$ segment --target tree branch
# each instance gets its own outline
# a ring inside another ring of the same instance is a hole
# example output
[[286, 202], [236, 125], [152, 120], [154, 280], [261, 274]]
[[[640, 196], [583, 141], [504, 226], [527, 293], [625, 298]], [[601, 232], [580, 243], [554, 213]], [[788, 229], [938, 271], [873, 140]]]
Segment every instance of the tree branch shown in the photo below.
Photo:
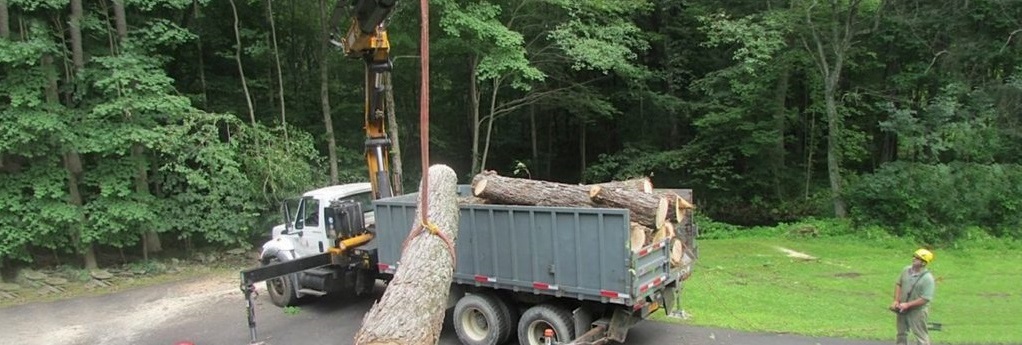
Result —
[[1021, 32], [1022, 32], [1022, 29], [1018, 29], [1013, 31], [1012, 31], [1009, 36], [1005, 43], [999, 51], [999, 52], [1003, 52], [1008, 46], [1012, 40], [1015, 35]]
[[935, 63], [939, 56], [949, 53], [947, 50], [943, 50], [934, 55], [934, 56], [927, 68], [924, 72], [923, 74], [927, 74], [932, 67]]

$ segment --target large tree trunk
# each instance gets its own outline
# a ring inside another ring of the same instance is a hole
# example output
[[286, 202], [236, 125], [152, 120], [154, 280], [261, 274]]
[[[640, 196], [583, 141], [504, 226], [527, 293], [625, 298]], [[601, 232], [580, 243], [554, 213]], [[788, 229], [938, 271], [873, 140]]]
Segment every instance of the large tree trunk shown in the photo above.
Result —
[[331, 109], [331, 104], [329, 94], [329, 61], [331, 45], [329, 39], [328, 11], [324, 0], [319, 0], [320, 18], [320, 29], [322, 37], [319, 68], [320, 86], [320, 99], [326, 138], [327, 142], [330, 180], [331, 184], [335, 185], [339, 183], [338, 161], [335, 135], [332, 122]]
[[459, 215], [456, 188], [457, 178], [453, 170], [443, 165], [435, 165], [429, 169], [429, 185], [419, 189], [428, 195], [429, 204], [427, 212], [428, 221], [436, 225], [449, 242], [427, 231], [415, 232], [422, 227], [422, 208], [417, 209], [416, 220], [394, 277], [382, 297], [365, 316], [361, 327], [354, 339], [355, 345], [384, 344], [392, 345], [413, 344], [434, 344], [438, 342], [445, 314], [445, 308], [454, 271], [454, 246], [458, 233], [458, 223]]
[[486, 171], [475, 176], [472, 183], [474, 195], [488, 200], [493, 203], [502, 204], [552, 206], [593, 207], [594, 203], [587, 194], [589, 190], [587, 186], [566, 184], [545, 181], [515, 178], [501, 176], [492, 171]]
[[659, 229], [663, 227], [668, 218], [670, 204], [667, 198], [661, 196], [623, 188], [604, 188], [600, 186], [592, 186], [589, 190], [588, 194], [592, 199], [596, 203], [617, 208], [624, 208], [630, 210], [631, 221], [635, 222], [654, 229]]

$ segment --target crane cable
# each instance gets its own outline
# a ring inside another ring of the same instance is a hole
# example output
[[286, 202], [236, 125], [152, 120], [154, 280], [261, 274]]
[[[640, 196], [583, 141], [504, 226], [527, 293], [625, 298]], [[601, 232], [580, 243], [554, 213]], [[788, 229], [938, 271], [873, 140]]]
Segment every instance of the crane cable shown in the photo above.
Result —
[[420, 203], [419, 207], [421, 218], [419, 225], [415, 227], [406, 239], [403, 248], [407, 247], [409, 241], [424, 232], [424, 228], [431, 234], [438, 236], [446, 243], [448, 251], [451, 257], [452, 266], [456, 265], [456, 259], [455, 244], [441, 229], [429, 220], [429, 149], [429, 13], [428, 0], [420, 0], [420, 64], [421, 68], [420, 93], [420, 139], [422, 179], [420, 189]]

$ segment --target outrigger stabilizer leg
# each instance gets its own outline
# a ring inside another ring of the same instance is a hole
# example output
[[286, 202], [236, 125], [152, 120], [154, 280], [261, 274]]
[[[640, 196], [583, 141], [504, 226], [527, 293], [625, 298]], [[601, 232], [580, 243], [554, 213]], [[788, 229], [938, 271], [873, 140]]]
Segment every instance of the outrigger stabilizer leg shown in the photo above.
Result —
[[245, 296], [247, 303], [248, 326], [249, 326], [251, 340], [250, 343], [255, 344], [257, 338], [255, 318], [255, 312], [252, 295], [255, 293], [255, 289], [254, 285], [250, 283], [246, 285], [244, 281], [241, 286], [241, 289]]

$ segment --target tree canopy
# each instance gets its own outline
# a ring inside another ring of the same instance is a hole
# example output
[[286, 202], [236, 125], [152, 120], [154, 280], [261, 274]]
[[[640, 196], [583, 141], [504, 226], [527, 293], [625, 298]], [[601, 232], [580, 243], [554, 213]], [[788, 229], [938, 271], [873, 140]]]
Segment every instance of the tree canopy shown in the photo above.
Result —
[[[965, 226], [978, 226], [997, 236], [1019, 236], [1022, 172], [1022, 1], [781, 0], [729, 2], [703, 0], [487, 1], [441, 0], [432, 5], [431, 158], [453, 167], [466, 180], [483, 169], [560, 182], [588, 183], [650, 175], [657, 187], [694, 189], [700, 211], [713, 219], [740, 224], [768, 224], [808, 217], [845, 217], [930, 241], [954, 240]], [[34, 260], [40, 252], [81, 255], [85, 266], [96, 266], [95, 253], [127, 249], [144, 255], [166, 246], [248, 246], [279, 218], [276, 203], [313, 187], [368, 179], [363, 154], [364, 64], [326, 43], [332, 1], [210, 0], [1, 0], [0, 5], [0, 256], [5, 262]], [[391, 89], [406, 167], [418, 167], [418, 2], [400, 1], [387, 23], [393, 61]], [[402, 182], [413, 187], [420, 172], [410, 168]]]

